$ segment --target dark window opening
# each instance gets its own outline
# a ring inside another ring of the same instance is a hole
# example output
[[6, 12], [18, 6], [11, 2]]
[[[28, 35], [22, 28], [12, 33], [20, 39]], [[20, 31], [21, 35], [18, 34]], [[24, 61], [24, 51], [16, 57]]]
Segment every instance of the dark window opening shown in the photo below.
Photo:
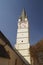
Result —
[[23, 42], [23, 41], [24, 40], [20, 41]]

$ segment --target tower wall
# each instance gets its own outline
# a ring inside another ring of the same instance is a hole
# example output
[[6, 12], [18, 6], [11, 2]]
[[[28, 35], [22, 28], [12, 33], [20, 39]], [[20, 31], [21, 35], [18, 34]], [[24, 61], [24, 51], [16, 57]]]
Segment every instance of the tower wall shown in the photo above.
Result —
[[22, 56], [24, 57], [27, 62], [31, 64], [30, 57], [30, 49], [29, 51], [30, 45], [30, 40], [29, 36], [30, 38], [29, 33], [29, 27], [27, 15], [26, 16], [25, 10], [23, 10], [21, 15], [18, 21], [18, 22], [17, 35], [15, 47]]

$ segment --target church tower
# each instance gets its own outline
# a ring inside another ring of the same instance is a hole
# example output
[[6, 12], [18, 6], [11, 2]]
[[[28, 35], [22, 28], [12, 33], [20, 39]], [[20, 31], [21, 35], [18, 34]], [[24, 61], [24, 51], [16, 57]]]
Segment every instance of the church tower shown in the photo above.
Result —
[[25, 9], [23, 9], [23, 10], [20, 17], [19, 16], [18, 22], [17, 35], [15, 47], [18, 51], [26, 60], [29, 64], [31, 64], [30, 59], [30, 50], [29, 52], [30, 44], [30, 38], [29, 31], [30, 33], [29, 28], [29, 24], [27, 15], [25, 11]]

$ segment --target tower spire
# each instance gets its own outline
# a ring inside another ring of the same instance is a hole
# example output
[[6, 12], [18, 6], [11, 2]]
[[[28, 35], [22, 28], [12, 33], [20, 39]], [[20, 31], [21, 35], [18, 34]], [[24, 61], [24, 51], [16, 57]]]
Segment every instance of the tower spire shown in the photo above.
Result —
[[25, 8], [23, 8], [20, 18], [23, 22], [26, 17], [27, 19], [27, 15], [25, 9]]

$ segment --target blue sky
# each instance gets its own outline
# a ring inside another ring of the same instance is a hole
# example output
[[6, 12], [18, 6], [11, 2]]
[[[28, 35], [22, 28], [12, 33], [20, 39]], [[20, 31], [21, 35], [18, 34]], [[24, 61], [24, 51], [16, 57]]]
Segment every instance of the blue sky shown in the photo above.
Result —
[[11, 43], [13, 46], [16, 42], [16, 38], [17, 30], [17, 25], [18, 21], [17, 21], [21, 13], [23, 8], [25, 8], [26, 12], [27, 13], [30, 25], [30, 44], [34, 44], [40, 40], [43, 39], [43, 0], [0, 0], [0, 29], [3, 33], [8, 39]]

